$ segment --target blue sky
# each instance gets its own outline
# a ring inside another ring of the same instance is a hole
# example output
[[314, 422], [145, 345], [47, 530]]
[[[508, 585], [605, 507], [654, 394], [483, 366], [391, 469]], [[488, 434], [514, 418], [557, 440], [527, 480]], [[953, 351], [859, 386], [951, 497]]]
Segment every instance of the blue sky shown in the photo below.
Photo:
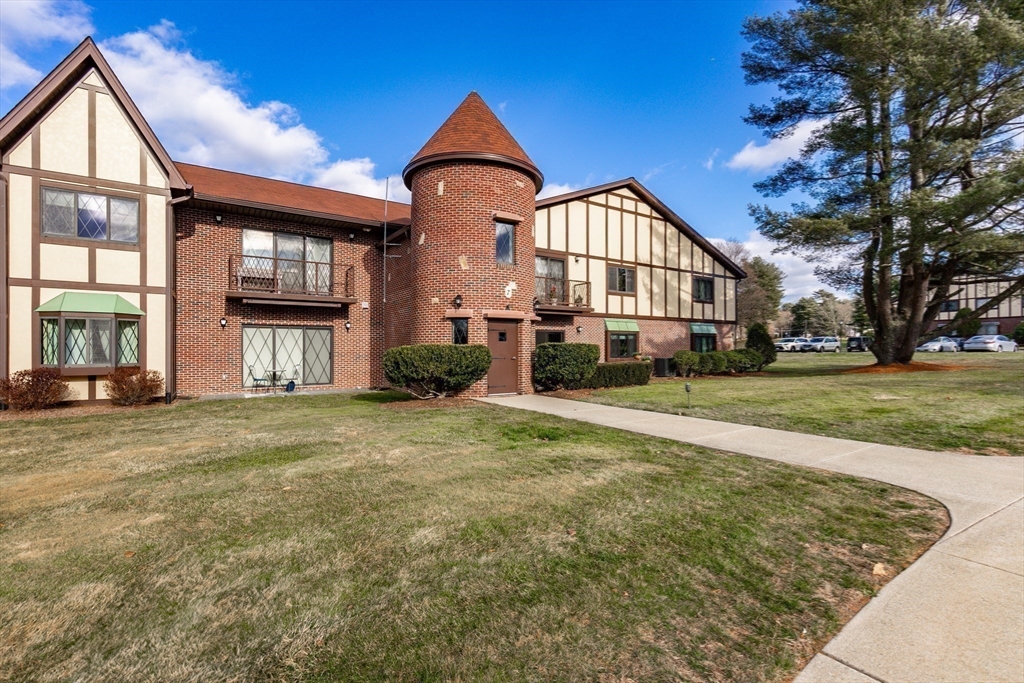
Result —
[[805, 129], [788, 140], [770, 142], [740, 120], [750, 103], [768, 101], [772, 88], [745, 86], [740, 65], [743, 17], [788, 9], [790, 2], [596, 3], [437, 3], [107, 2], [0, 2], [0, 109], [6, 112], [87, 33], [93, 35], [173, 158], [368, 194], [382, 194], [385, 177], [397, 178], [405, 164], [469, 91], [477, 89], [544, 172], [551, 193], [634, 175], [706, 236], [744, 240], [752, 251], [775, 259], [788, 273], [788, 299], [819, 287], [808, 265], [789, 255], [770, 256], [771, 245], [754, 235], [746, 205], [762, 201], [751, 185], [787, 156], [798, 151]]

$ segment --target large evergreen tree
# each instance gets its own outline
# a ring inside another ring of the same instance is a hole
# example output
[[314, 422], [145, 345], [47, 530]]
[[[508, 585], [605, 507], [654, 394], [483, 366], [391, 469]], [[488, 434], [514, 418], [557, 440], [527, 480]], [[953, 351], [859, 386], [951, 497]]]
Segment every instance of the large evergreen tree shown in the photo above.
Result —
[[782, 93], [767, 106], [753, 106], [747, 120], [773, 137], [785, 137], [799, 124], [811, 122], [817, 127], [798, 157], [755, 187], [768, 197], [800, 189], [813, 200], [784, 211], [752, 207], [760, 232], [785, 248], [819, 263], [818, 274], [836, 288], [860, 289], [876, 340], [872, 350], [880, 363], [909, 362], [944, 301], [956, 296], [955, 278], [973, 275], [1012, 278], [1012, 286], [973, 313], [978, 317], [1024, 287], [1021, 263], [1024, 255], [1024, 158], [1019, 141], [1024, 133], [1024, 22], [1017, 0], [802, 0], [797, 10], [746, 20], [744, 35], [753, 44], [742, 60], [748, 84], [774, 83]]

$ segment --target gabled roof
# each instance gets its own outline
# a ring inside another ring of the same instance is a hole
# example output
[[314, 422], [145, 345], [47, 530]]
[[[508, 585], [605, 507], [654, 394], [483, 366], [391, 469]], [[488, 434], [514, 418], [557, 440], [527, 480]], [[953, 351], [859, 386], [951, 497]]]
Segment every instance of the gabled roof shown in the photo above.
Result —
[[[181, 174], [193, 188], [193, 199], [200, 201], [295, 214], [322, 219], [376, 225], [384, 221], [384, 200], [332, 190], [189, 164], [176, 162]], [[387, 208], [388, 223], [401, 224], [410, 220], [410, 205], [389, 200]]]
[[536, 201], [536, 208], [539, 209], [625, 188], [634, 193], [650, 206], [655, 209], [669, 222], [705, 251], [710, 253], [738, 278], [746, 278], [745, 271], [726, 256], [633, 177], [625, 179]]
[[51, 72], [0, 120], [0, 150], [6, 152], [47, 112], [52, 104], [57, 101], [91, 69], [95, 69], [106, 83], [144, 139], [150, 150], [168, 174], [171, 190], [186, 190], [185, 182], [169, 156], [92, 39], [88, 36]]
[[543, 186], [543, 174], [479, 95], [475, 91], [470, 93], [413, 158], [403, 171], [403, 179], [407, 187], [411, 188], [412, 177], [416, 170], [433, 163], [454, 160], [485, 160], [507, 164], [525, 171], [534, 181], [537, 191]]

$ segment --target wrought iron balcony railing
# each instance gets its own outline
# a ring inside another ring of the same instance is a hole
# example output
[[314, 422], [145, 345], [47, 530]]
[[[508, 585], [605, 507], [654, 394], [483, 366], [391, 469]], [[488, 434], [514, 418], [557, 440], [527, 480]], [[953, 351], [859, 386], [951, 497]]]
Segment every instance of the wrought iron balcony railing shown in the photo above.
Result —
[[548, 308], [557, 307], [591, 308], [591, 286], [589, 282], [546, 277], [535, 277], [535, 295], [538, 307]]
[[354, 267], [320, 262], [234, 254], [229, 256], [229, 290], [240, 292], [259, 292], [276, 294], [307, 295], [348, 298], [354, 298]]

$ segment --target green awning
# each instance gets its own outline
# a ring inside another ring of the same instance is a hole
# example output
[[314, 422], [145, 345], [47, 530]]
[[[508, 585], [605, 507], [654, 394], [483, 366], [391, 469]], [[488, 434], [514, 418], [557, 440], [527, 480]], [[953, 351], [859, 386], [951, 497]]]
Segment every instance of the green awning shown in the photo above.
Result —
[[605, 326], [607, 331], [626, 332], [639, 332], [639, 326], [637, 322], [633, 320], [615, 319], [605, 319]]
[[690, 322], [690, 331], [694, 334], [708, 334], [713, 335], [717, 334], [715, 326], [709, 323], [694, 323]]
[[73, 292], [65, 292], [44, 303], [35, 310], [41, 313], [93, 313], [135, 315], [141, 316], [146, 314], [133, 304], [117, 294]]

